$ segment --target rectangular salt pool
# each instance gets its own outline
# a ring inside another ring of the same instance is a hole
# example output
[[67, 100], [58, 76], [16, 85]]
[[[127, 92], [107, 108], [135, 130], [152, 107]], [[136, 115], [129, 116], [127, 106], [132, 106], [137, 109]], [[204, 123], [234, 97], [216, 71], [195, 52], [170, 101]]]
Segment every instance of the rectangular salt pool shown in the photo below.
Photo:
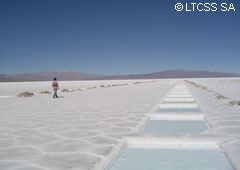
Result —
[[158, 107], [157, 112], [198, 112], [201, 110], [198, 108], [159, 108]]
[[108, 169], [109, 170], [233, 170], [227, 158], [223, 154], [220, 150], [208, 149], [210, 150], [198, 149], [179, 149], [145, 148], [144, 149], [138, 148], [133, 148], [129, 147], [123, 151], [121, 155], [116, 159]]
[[144, 128], [144, 132], [147, 133], [151, 133], [168, 134], [191, 134], [200, 133], [205, 131], [208, 129], [204, 120], [149, 120], [146, 124]]

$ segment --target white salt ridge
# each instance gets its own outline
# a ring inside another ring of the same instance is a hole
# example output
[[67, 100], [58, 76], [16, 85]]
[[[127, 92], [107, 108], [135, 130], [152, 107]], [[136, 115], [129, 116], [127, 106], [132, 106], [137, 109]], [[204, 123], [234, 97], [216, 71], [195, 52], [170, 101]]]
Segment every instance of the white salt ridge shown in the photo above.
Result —
[[145, 136], [141, 137], [125, 137], [125, 139], [128, 143], [128, 147], [135, 148], [156, 148], [183, 149], [219, 149], [219, 143], [220, 141], [212, 139], [212, 140], [199, 139], [190, 138], [186, 138], [168, 137], [164, 136], [160, 137], [150, 136]]
[[168, 95], [190, 95], [192, 94], [188, 91], [180, 90], [174, 90], [176, 91], [169, 92]]
[[196, 104], [184, 104], [186, 103], [182, 104], [168, 103], [163, 103], [158, 105], [160, 106], [157, 108], [162, 109], [172, 109], [170, 108], [179, 109], [183, 108], [187, 109], [198, 108], [198, 105]]
[[6, 98], [13, 97], [15, 96], [0, 96], [0, 98]]
[[174, 89], [168, 92], [168, 95], [191, 95], [191, 94], [187, 88], [186, 89], [184, 88], [178, 88], [174, 87]]
[[169, 94], [165, 97], [172, 98], [192, 98], [192, 95], [188, 94]]
[[204, 120], [204, 115], [198, 114], [188, 114], [182, 115], [171, 113], [167, 114], [157, 114], [159, 115], [154, 114], [150, 114], [149, 117], [150, 120], [180, 120], [178, 121], [185, 120]]
[[173, 102], [174, 103], [179, 103], [184, 102], [182, 103], [194, 102], [194, 99], [192, 98], [164, 98], [163, 101], [169, 103]]

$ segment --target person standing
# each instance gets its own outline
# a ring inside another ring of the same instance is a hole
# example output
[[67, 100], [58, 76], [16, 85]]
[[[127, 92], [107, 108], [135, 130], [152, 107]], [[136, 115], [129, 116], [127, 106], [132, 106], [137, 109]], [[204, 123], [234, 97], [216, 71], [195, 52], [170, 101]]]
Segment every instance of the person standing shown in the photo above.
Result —
[[54, 78], [52, 84], [52, 86], [54, 90], [53, 98], [58, 98], [57, 92], [58, 88], [58, 85], [57, 78]]

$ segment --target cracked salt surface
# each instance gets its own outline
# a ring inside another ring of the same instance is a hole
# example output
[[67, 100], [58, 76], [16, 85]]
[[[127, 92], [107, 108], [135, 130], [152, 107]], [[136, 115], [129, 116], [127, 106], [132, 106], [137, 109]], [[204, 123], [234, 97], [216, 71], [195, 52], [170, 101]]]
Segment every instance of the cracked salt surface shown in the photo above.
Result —
[[[160, 82], [141, 84], [110, 88], [101, 88], [93, 90], [78, 91], [74, 92], [61, 94], [65, 98], [53, 99], [51, 95], [36, 95], [30, 98], [18, 98], [16, 97], [2, 98], [0, 104], [0, 170], [85, 170], [98, 169], [109, 164], [109, 161], [115, 157], [124, 145], [125, 142], [123, 137], [136, 133], [138, 124], [143, 120], [145, 115], [150, 111], [172, 86], [168, 84], [169, 81]], [[51, 90], [51, 82], [40, 82], [26, 83], [0, 83], [0, 96], [7, 95], [15, 95], [23, 91], [30, 91], [37, 94], [43, 90]], [[103, 84], [132, 83], [134, 81], [118, 81], [66, 82], [59, 82], [59, 86], [74, 89], [100, 85]]]
[[[170, 95], [165, 94], [176, 84], [177, 80], [161, 80], [160, 82], [111, 88], [90, 90], [78, 92], [64, 93], [64, 98], [53, 100], [50, 95], [37, 95], [31, 98], [21, 98], [14, 97], [2, 98], [0, 104], [0, 170], [71, 170], [75, 169], [90, 170], [102, 170], [119, 154], [124, 147], [126, 142], [126, 136], [134, 136], [139, 134], [139, 125], [146, 120], [149, 112], [166, 96], [170, 98], [190, 98], [195, 97], [201, 107], [201, 112], [184, 112], [180, 113], [168, 112], [167, 114], [175, 114], [175, 118], [171, 118], [178, 120], [176, 114], [194, 116], [188, 119], [195, 119], [194, 115], [199, 115], [199, 121], [204, 113], [204, 118], [208, 123], [210, 127], [206, 134], [200, 134], [196, 135], [192, 134], [179, 136], [178, 135], [166, 136], [159, 135], [154, 136], [150, 135], [143, 135], [144, 139], [132, 139], [133, 143], [146, 144], [149, 150], [149, 145], [155, 149], [156, 145], [161, 145], [159, 150], [170, 149], [181, 151], [192, 150], [197, 154], [200, 150], [209, 151], [217, 151], [214, 153], [224, 153], [236, 170], [240, 170], [240, 120], [239, 107], [232, 108], [215, 99], [211, 94], [188, 85], [190, 91], [192, 95], [187, 91], [179, 93], [172, 91]], [[43, 90], [52, 90], [50, 86], [52, 82], [35, 82], [33, 83], [0, 83], [0, 96], [13, 95], [23, 91], [29, 91], [37, 93]], [[72, 89], [79, 88], [84, 88], [104, 84], [115, 84], [119, 81], [105, 81], [83, 82], [60, 82], [61, 86]], [[222, 87], [226, 85], [226, 91], [235, 91], [229, 94], [237, 92], [234, 83], [225, 84], [221, 82]], [[203, 81], [208, 85], [208, 79], [200, 79]], [[156, 114], [166, 115], [164, 111]], [[198, 160], [202, 159], [200, 152]], [[133, 81], [120, 81], [128, 83]], [[217, 161], [217, 166], [222, 164]], [[132, 142], [127, 140], [130, 146]], [[84, 146], [78, 145], [78, 141]], [[179, 158], [176, 159], [183, 157], [179, 154]]]

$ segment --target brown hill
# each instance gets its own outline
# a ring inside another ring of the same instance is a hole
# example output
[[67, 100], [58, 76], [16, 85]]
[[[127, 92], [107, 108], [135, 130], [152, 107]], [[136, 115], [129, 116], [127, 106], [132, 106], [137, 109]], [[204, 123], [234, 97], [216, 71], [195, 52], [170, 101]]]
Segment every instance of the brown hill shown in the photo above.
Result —
[[120, 75], [116, 75], [108, 76], [93, 74], [83, 73], [70, 71], [52, 72], [45, 71], [37, 73], [21, 73], [9, 75], [0, 74], [0, 82], [29, 81], [50, 81], [55, 77], [62, 81], [75, 80], [113, 80], [134, 79], [158, 79], [179, 78], [209, 78], [230, 77], [240, 77], [240, 74], [230, 73], [219, 72], [199, 71], [195, 71], [183, 70], [179, 69], [177, 70], [170, 70], [159, 72], [155, 72], [146, 74], [142, 74]]
[[0, 75], [0, 82], [4, 82], [9, 81], [9, 82], [18, 81], [50, 81], [55, 77], [56, 77], [60, 80], [64, 81], [65, 80], [83, 80], [96, 79], [104, 76], [102, 75], [98, 75], [94, 74], [84, 73], [69, 71], [54, 72], [42, 71], [44, 72], [34, 73], [21, 73], [9, 75]]
[[201, 71], [193, 71], [177, 69], [178, 70], [169, 70], [160, 72], [156, 72], [145, 74], [140, 74], [124, 75], [120, 75], [106, 76], [101, 79], [104, 79], [109, 80], [128, 79], [160, 79], [179, 78], [209, 78], [228, 77], [240, 77], [240, 74], [230, 73], [219, 72]]

